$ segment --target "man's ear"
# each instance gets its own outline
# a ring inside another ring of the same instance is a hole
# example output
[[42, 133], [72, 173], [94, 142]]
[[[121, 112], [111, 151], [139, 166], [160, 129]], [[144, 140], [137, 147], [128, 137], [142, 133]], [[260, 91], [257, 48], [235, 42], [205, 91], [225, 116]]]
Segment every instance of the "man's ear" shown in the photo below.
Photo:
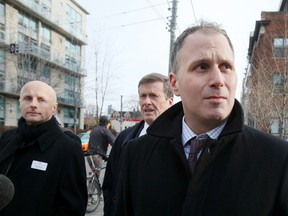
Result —
[[175, 96], [180, 96], [180, 94], [178, 88], [178, 83], [177, 76], [176, 74], [171, 72], [169, 75], [170, 85], [172, 89]]
[[55, 103], [53, 107], [52, 108], [52, 115], [55, 115], [57, 113], [58, 103]]

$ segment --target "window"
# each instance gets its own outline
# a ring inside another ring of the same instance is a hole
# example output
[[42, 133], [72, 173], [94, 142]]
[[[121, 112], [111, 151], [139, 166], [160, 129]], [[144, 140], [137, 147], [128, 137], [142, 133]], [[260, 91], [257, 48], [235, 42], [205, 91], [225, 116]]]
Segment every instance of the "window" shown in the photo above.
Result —
[[279, 132], [279, 119], [275, 118], [272, 118], [271, 121], [271, 134], [278, 134]]
[[50, 79], [51, 69], [49, 65], [44, 65], [41, 71], [41, 76], [40, 76], [42, 81], [47, 82], [45, 83], [50, 83]]
[[50, 43], [51, 39], [51, 30], [48, 26], [42, 25], [42, 37], [47, 41]]
[[5, 8], [4, 4], [0, 2], [0, 16], [5, 17]]
[[18, 24], [23, 27], [29, 30], [34, 30], [32, 31], [37, 32], [37, 24], [36, 20], [28, 15], [24, 14], [23, 12], [19, 12], [18, 15]]
[[68, 4], [66, 8], [66, 13], [68, 17], [67, 18], [69, 26], [71, 31], [75, 31], [76, 33], [80, 33], [81, 35], [82, 29], [82, 16], [70, 6]]
[[284, 85], [284, 80], [283, 73], [276, 72], [272, 74], [272, 75], [273, 91], [276, 92], [282, 92]]
[[273, 56], [276, 57], [285, 57], [287, 51], [288, 45], [288, 41], [286, 37], [286, 39], [284, 38], [274, 38], [273, 41]]
[[79, 45], [68, 40], [66, 40], [65, 45], [66, 51], [67, 53], [71, 53], [71, 55], [75, 55], [80, 58], [81, 54], [81, 49], [80, 45]]
[[272, 77], [273, 81], [273, 85], [283, 85], [284, 81], [283, 75], [284, 74], [280, 73], [274, 72], [276, 73], [273, 73]]
[[18, 41], [21, 42], [26, 42], [24, 43], [32, 46], [37, 46], [37, 40], [34, 39], [20, 32], [18, 32]]
[[5, 56], [3, 50], [0, 50], [0, 90], [4, 90], [5, 76], [4, 78], [5, 70]]

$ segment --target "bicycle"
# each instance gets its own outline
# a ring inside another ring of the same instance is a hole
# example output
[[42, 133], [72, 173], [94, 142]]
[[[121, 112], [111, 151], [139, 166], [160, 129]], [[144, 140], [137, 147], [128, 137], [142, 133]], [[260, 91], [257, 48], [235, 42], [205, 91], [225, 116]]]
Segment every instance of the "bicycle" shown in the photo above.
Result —
[[88, 197], [88, 201], [86, 211], [87, 213], [91, 213], [95, 211], [98, 207], [102, 198], [102, 188], [99, 176], [101, 170], [106, 168], [107, 167], [95, 168], [95, 165], [91, 156], [86, 153], [85, 156], [86, 160], [88, 160], [89, 159], [92, 165], [92, 167], [91, 172], [89, 176], [87, 176], [87, 185]]

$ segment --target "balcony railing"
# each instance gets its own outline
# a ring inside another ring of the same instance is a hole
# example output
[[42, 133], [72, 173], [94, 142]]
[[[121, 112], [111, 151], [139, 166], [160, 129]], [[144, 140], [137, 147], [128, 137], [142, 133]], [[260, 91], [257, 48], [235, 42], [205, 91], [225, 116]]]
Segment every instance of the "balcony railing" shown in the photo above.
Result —
[[40, 16], [43, 17], [65, 31], [70, 35], [71, 35], [86, 44], [87, 44], [87, 36], [74, 29], [71, 29], [67, 23], [64, 23], [58, 19], [57, 20], [57, 16], [51, 16], [53, 15], [39, 4], [34, 1], [36, 0], [16, 0], [19, 2], [29, 8]]
[[20, 42], [18, 45], [17, 51], [15, 52], [23, 54], [29, 54], [33, 55], [37, 57], [53, 63], [60, 66], [77, 73], [84, 75], [86, 74], [86, 70], [79, 65], [75, 63], [71, 62], [65, 62], [65, 59], [58, 56], [52, 56], [50, 52], [42, 48], [37, 46], [34, 44], [24, 42]]
[[67, 105], [73, 106], [84, 107], [84, 103], [81, 101], [76, 101], [72, 98], [58, 97], [57, 98], [58, 103], [62, 104]]

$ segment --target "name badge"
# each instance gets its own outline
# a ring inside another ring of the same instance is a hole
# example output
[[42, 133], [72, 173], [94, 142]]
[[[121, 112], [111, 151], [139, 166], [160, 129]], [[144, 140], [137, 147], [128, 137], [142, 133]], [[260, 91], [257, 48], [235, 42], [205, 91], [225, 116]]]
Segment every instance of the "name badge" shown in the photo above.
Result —
[[48, 164], [49, 163], [34, 160], [32, 162], [31, 168], [34, 169], [44, 171], [46, 171]]

